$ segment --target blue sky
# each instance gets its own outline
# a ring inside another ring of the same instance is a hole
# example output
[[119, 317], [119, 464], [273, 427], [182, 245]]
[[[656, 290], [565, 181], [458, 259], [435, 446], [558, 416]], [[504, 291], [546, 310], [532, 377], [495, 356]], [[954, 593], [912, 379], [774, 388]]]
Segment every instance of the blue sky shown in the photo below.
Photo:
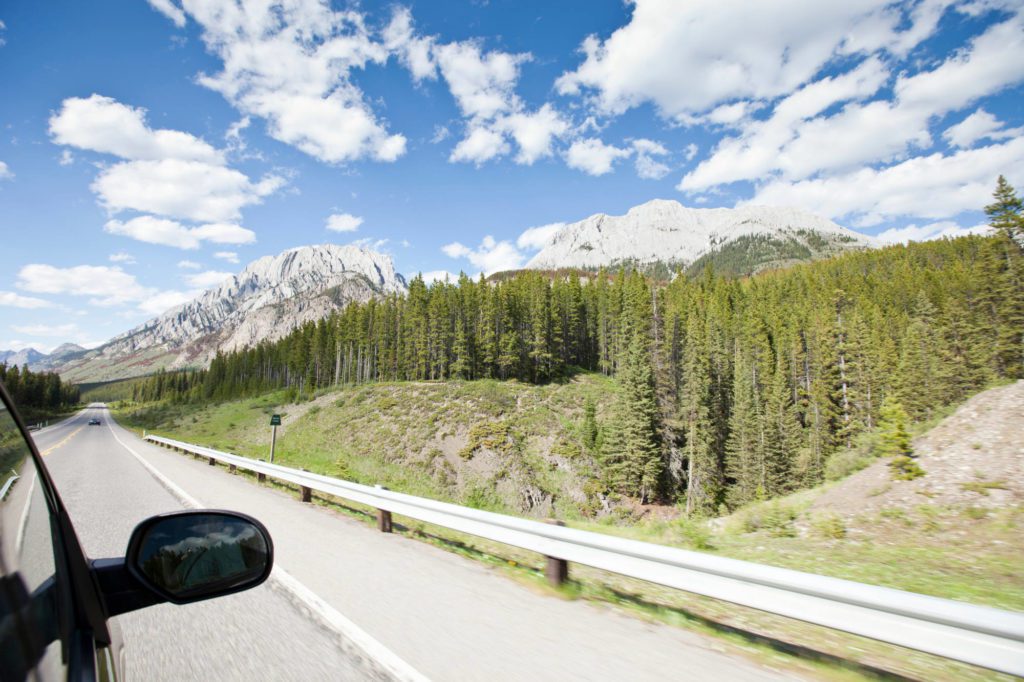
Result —
[[652, 198], [672, 198], [693, 207], [731, 207], [743, 202], [799, 206], [890, 242], [977, 231], [997, 174], [1024, 185], [1024, 4], [1019, 0], [920, 0], [916, 2], [787, 0], [756, 4], [737, 0], [379, 3], [154, 0], [45, 3], [9, 0], [0, 9], [0, 349], [34, 347], [45, 351], [66, 340], [93, 346], [186, 299], [261, 256], [304, 244], [359, 242], [391, 254], [402, 273], [487, 272], [520, 266], [563, 224], [600, 212], [618, 214]]

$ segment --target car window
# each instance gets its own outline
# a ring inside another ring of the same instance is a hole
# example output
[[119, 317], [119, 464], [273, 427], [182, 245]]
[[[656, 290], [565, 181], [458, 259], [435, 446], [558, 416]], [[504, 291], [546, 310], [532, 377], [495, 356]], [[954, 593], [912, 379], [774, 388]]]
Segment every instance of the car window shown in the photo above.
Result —
[[0, 401], [0, 561], [0, 666], [4, 679], [21, 679], [34, 668], [38, 680], [58, 679], [63, 676], [60, 645], [56, 638], [58, 619], [55, 583], [57, 577], [50, 508], [30, 450], [7, 407]]

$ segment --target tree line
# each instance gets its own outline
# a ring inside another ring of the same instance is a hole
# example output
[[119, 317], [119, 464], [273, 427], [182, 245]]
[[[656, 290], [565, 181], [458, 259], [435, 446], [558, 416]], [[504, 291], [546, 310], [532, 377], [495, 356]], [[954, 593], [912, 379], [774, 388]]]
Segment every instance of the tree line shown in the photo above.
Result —
[[603, 420], [600, 438], [592, 437], [589, 423], [582, 429], [601, 470], [605, 490], [649, 501], [683, 501], [690, 512], [712, 512], [821, 482], [828, 457], [877, 424], [886, 398], [899, 403], [912, 420], [922, 420], [995, 380], [1024, 378], [1024, 266], [1022, 206], [1012, 187], [1001, 177], [993, 204], [986, 208], [996, 233], [857, 252], [742, 279], [719, 276], [710, 267], [694, 278], [679, 276], [663, 287], [636, 271], [573, 273], [555, 278], [525, 271], [495, 282], [461, 276], [456, 282], [411, 281], [408, 294], [351, 304], [317, 322], [306, 323], [279, 340], [216, 356], [207, 370], [156, 375], [134, 385], [136, 400], [210, 401], [231, 399], [284, 388], [299, 397], [330, 386], [377, 381], [471, 380], [485, 377], [535, 382], [558, 380], [582, 369], [614, 375], [620, 387], [614, 413]]
[[56, 372], [31, 372], [25, 364], [20, 368], [16, 365], [9, 366], [5, 363], [0, 363], [0, 382], [3, 383], [18, 409], [23, 413], [35, 411], [57, 412], [78, 404], [81, 399], [77, 385], [63, 382]]

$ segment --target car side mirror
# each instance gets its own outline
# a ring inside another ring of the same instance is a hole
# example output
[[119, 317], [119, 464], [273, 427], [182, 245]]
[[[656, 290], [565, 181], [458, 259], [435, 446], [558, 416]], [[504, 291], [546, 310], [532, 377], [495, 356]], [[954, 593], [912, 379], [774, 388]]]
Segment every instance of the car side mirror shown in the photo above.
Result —
[[267, 530], [259, 521], [240, 513], [216, 510], [191, 510], [154, 516], [140, 523], [132, 533], [125, 558], [93, 561], [92, 567], [103, 593], [108, 617], [167, 601], [178, 604], [185, 604], [234, 593], [255, 587], [268, 578], [273, 566], [273, 543]]

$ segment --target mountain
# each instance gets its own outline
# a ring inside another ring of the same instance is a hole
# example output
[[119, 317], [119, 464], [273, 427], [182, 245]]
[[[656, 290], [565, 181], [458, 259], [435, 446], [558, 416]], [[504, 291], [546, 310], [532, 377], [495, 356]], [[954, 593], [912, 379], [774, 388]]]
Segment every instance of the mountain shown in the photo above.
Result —
[[395, 270], [390, 257], [358, 247], [326, 244], [296, 248], [254, 261], [241, 272], [189, 302], [168, 311], [90, 351], [75, 356], [60, 368], [61, 375], [72, 381], [104, 381], [150, 373], [162, 368], [170, 369], [205, 365], [216, 352], [233, 350], [264, 340], [276, 340], [307, 320], [317, 320], [351, 301], [363, 302], [377, 296], [406, 292], [406, 281]]
[[[31, 366], [35, 365], [38, 361], [47, 357], [46, 355], [32, 348], [27, 348], [17, 351], [0, 351], [0, 363], [5, 363], [10, 366], [21, 366], [27, 364]], [[35, 367], [30, 368], [35, 370]]]
[[552, 242], [529, 261], [526, 267], [532, 269], [591, 268], [621, 264], [684, 266], [694, 264], [698, 259], [713, 260], [719, 253], [742, 274], [795, 261], [825, 256], [847, 248], [867, 248], [874, 244], [869, 237], [841, 227], [829, 220], [799, 209], [758, 206], [746, 206], [738, 208], [692, 209], [672, 200], [653, 200], [631, 209], [623, 217], [597, 214], [578, 222], [566, 225], [557, 232]]

